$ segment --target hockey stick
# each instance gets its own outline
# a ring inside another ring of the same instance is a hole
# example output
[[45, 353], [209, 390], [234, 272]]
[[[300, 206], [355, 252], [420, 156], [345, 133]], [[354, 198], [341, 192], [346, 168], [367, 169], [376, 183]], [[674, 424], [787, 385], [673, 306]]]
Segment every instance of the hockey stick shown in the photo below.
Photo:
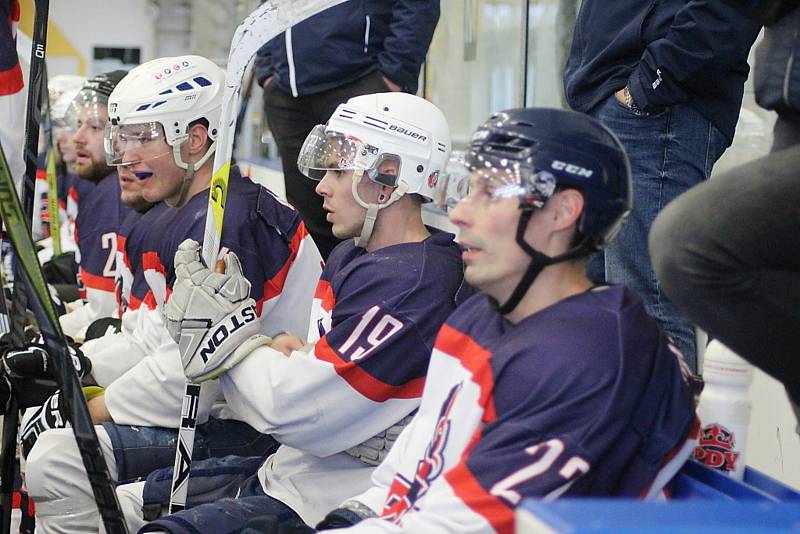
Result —
[[36, 254], [29, 227], [23, 214], [21, 205], [16, 193], [5, 156], [0, 146], [0, 213], [17, 254], [18, 270], [22, 276], [16, 285], [26, 284], [32, 307], [49, 352], [55, 356], [52, 362], [54, 372], [62, 392], [65, 409], [72, 428], [95, 499], [107, 532], [112, 533], [127, 533], [115, 491], [115, 486], [110, 476], [67, 345]]
[[[13, 394], [8, 404], [8, 410], [3, 419], [2, 438], [2, 451], [0, 451], [0, 468], [2, 475], [2, 498], [2, 516], [0, 520], [3, 534], [10, 534], [11, 516], [12, 510], [16, 452], [16, 440], [18, 428], [18, 407]], [[10, 329], [7, 304], [2, 280], [0, 280], [0, 335], [8, 333]]]
[[[40, 109], [43, 85], [47, 82], [44, 78], [46, 41], [49, 10], [49, 0], [35, 0], [35, 9], [26, 113], [26, 124], [24, 157], [26, 165], [26, 171], [22, 183], [22, 196], [28, 230], [31, 223], [37, 161], [38, 138], [41, 119]], [[3, 425], [2, 447], [0, 451], [0, 466], [2, 470], [2, 481], [0, 481], [0, 504], [3, 510], [2, 525], [2, 534], [8, 534], [10, 530], [11, 511], [13, 490], [17, 430], [19, 414], [16, 398], [12, 398]], [[14, 268], [15, 285], [11, 306], [11, 323], [10, 334], [12, 343], [16, 346], [22, 345], [27, 316], [28, 300], [24, 284], [19, 284], [21, 268], [17, 257]], [[2, 217], [8, 227], [9, 221]]]
[[[248, 65], [260, 47], [295, 24], [345, 0], [266, 0], [262, 5], [251, 13], [237, 29], [232, 40], [228, 59], [222, 103], [222, 112], [209, 194], [209, 203], [205, 227], [202, 256], [207, 265], [214, 266], [219, 252], [239, 100], [244, 75]], [[199, 385], [187, 382], [184, 396], [174, 468], [170, 504], [170, 514], [185, 508], [191, 459], [193, 449], [197, 407], [200, 389]]]
[[58, 182], [56, 164], [56, 146], [54, 142], [51, 112], [51, 105], [49, 97], [49, 93], [45, 83], [45, 90], [42, 96], [45, 111], [44, 114], [44, 123], [45, 137], [46, 141], [49, 146], [46, 157], [47, 197], [47, 208], [49, 219], [50, 236], [52, 241], [53, 251], [53, 258], [62, 254], [62, 246], [60, 232], [59, 206], [58, 203]]

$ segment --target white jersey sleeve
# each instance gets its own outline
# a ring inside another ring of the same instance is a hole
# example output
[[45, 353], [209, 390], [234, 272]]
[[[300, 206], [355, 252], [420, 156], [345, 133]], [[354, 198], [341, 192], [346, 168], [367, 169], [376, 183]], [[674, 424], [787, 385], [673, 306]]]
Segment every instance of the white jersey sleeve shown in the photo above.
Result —
[[231, 409], [240, 414], [244, 420], [260, 432], [272, 434], [279, 442], [323, 457], [343, 451], [365, 441], [410, 413], [418, 404], [418, 398], [387, 398], [382, 401], [365, 397], [338, 374], [334, 364], [317, 358], [313, 352], [294, 351], [289, 358], [268, 346], [257, 349], [238, 365], [221, 377], [225, 397]]
[[142, 307], [136, 310], [129, 309], [123, 314], [120, 333], [106, 336], [87, 342], [83, 347], [84, 354], [92, 360], [92, 373], [98, 384], [106, 387], [158, 348], [172, 340], [163, 324], [163, 320], [159, 311]]
[[[142, 360], [106, 388], [105, 399], [108, 410], [116, 424], [154, 426], [169, 428], [177, 428], [180, 418], [185, 385], [185, 379], [177, 345], [171, 340], [164, 344]], [[220, 386], [216, 381], [203, 383], [198, 409], [197, 422], [201, 423], [207, 420], [213, 405], [220, 396]]]

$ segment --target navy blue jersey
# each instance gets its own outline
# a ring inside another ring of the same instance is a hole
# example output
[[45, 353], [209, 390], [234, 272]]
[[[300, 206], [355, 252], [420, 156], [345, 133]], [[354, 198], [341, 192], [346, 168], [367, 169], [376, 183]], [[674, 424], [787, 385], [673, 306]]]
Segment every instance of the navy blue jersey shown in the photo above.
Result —
[[[457, 294], [463, 282], [460, 248], [454, 243], [452, 234], [430, 228], [432, 235], [421, 243], [408, 243], [386, 247], [372, 252], [356, 246], [351, 239], [340, 243], [331, 253], [321, 275], [315, 296], [316, 332], [309, 332], [309, 339], [321, 338], [315, 348], [316, 357], [334, 364], [336, 372], [365, 397], [380, 402], [390, 398], [417, 398], [421, 395], [433, 340], [440, 325], [455, 307]], [[377, 358], [367, 358], [376, 348], [381, 355]]]
[[[244, 275], [252, 283], [251, 295], [256, 301], [259, 314], [266, 302], [278, 297], [283, 290], [287, 274], [299, 251], [301, 243], [309, 235], [299, 215], [294, 209], [278, 200], [271, 192], [240, 174], [235, 166], [230, 173], [221, 244], [221, 254], [228, 250], [235, 252], [241, 260]], [[203, 242], [208, 202], [207, 190], [194, 195], [181, 209], [168, 208], [162, 211], [152, 224], [158, 231], [149, 233], [145, 238], [142, 256], [143, 273], [147, 283], [147, 294], [142, 294], [143, 286], [134, 279], [132, 300], [143, 302], [150, 308], [163, 305], [170, 294], [175, 277], [173, 260], [178, 246], [187, 239]]]
[[374, 487], [357, 498], [383, 515], [351, 529], [372, 527], [377, 531], [432, 531], [444, 523], [457, 532], [513, 532], [513, 510], [525, 496], [549, 499], [565, 496], [604, 496], [655, 497], [689, 456], [697, 431], [693, 402], [682, 364], [636, 295], [622, 286], [600, 288], [570, 297], [513, 324], [493, 310], [484, 294], [474, 296], [452, 314], [438, 334], [419, 412], [373, 476]]
[[120, 202], [120, 187], [116, 172], [112, 172], [92, 187], [86, 185], [87, 180], [79, 180], [76, 186], [79, 196], [79, 208], [76, 220], [75, 236], [79, 249], [79, 279], [86, 289], [88, 301], [92, 299], [90, 293], [94, 292], [111, 298], [115, 303], [116, 253], [117, 247], [116, 238], [120, 223], [131, 210]]
[[165, 203], [160, 202], [143, 213], [131, 210], [123, 220], [118, 231], [117, 246], [117, 301], [121, 315], [129, 307], [136, 309], [140, 303], [132, 304], [132, 291], [134, 280], [143, 285], [139, 290], [142, 295], [147, 295], [147, 287], [141, 264], [142, 255], [146, 237], [151, 231], [159, 234], [163, 231], [154, 224], [164, 210], [168, 209]]

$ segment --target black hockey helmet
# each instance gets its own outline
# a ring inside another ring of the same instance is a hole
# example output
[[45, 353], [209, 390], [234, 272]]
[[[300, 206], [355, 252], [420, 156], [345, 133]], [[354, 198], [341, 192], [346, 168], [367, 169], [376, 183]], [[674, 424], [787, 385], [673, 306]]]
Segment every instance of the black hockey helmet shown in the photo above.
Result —
[[66, 119], [77, 131], [79, 118], [82, 114], [82, 120], [93, 122], [98, 127], [104, 127], [106, 120], [108, 98], [116, 86], [127, 73], [127, 71], [117, 70], [97, 75], [86, 80], [68, 107], [66, 114]]
[[[473, 174], [491, 176], [504, 175], [506, 182], [501, 189], [517, 196], [522, 211], [516, 237], [518, 243], [532, 259], [530, 266], [507, 303], [497, 306], [502, 314], [514, 309], [541, 270], [548, 265], [587, 255], [606, 246], [619, 230], [632, 207], [632, 190], [630, 164], [622, 144], [609, 129], [588, 115], [571, 111], [542, 108], [516, 108], [497, 113], [477, 128], [472, 137], [466, 157], [467, 167]], [[524, 232], [534, 209], [541, 208], [557, 189], [571, 188], [580, 191], [584, 197], [584, 209], [577, 226], [578, 235], [576, 244], [565, 253], [555, 257], [549, 257], [535, 250], [524, 239]]]
[[571, 111], [542, 108], [519, 108], [496, 113], [473, 133], [467, 157], [467, 165], [472, 169], [484, 167], [518, 165], [522, 170], [516, 174], [521, 181], [520, 208], [526, 210], [541, 207], [554, 191], [552, 184], [560, 188], [573, 188], [581, 191], [584, 197], [584, 210], [577, 229], [586, 240], [587, 253], [604, 248], [617, 233], [632, 205], [632, 194], [630, 165], [622, 144], [608, 128], [588, 115]]
[[127, 71], [121, 70], [117, 70], [106, 73], [99, 74], [86, 80], [80, 91], [91, 91], [96, 93], [107, 101], [117, 84], [127, 75]]

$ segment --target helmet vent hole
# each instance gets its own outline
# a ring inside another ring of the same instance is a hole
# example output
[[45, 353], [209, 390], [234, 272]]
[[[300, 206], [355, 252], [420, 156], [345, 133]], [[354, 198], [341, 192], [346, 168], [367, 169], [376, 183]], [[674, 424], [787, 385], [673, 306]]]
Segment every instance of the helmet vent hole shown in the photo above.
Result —
[[418, 165], [416, 168], [416, 169], [418, 173], [422, 173], [424, 169], [425, 168], [421, 165]]
[[383, 110], [384, 112], [388, 112], [389, 111], [389, 107], [388, 106], [384, 106]]

